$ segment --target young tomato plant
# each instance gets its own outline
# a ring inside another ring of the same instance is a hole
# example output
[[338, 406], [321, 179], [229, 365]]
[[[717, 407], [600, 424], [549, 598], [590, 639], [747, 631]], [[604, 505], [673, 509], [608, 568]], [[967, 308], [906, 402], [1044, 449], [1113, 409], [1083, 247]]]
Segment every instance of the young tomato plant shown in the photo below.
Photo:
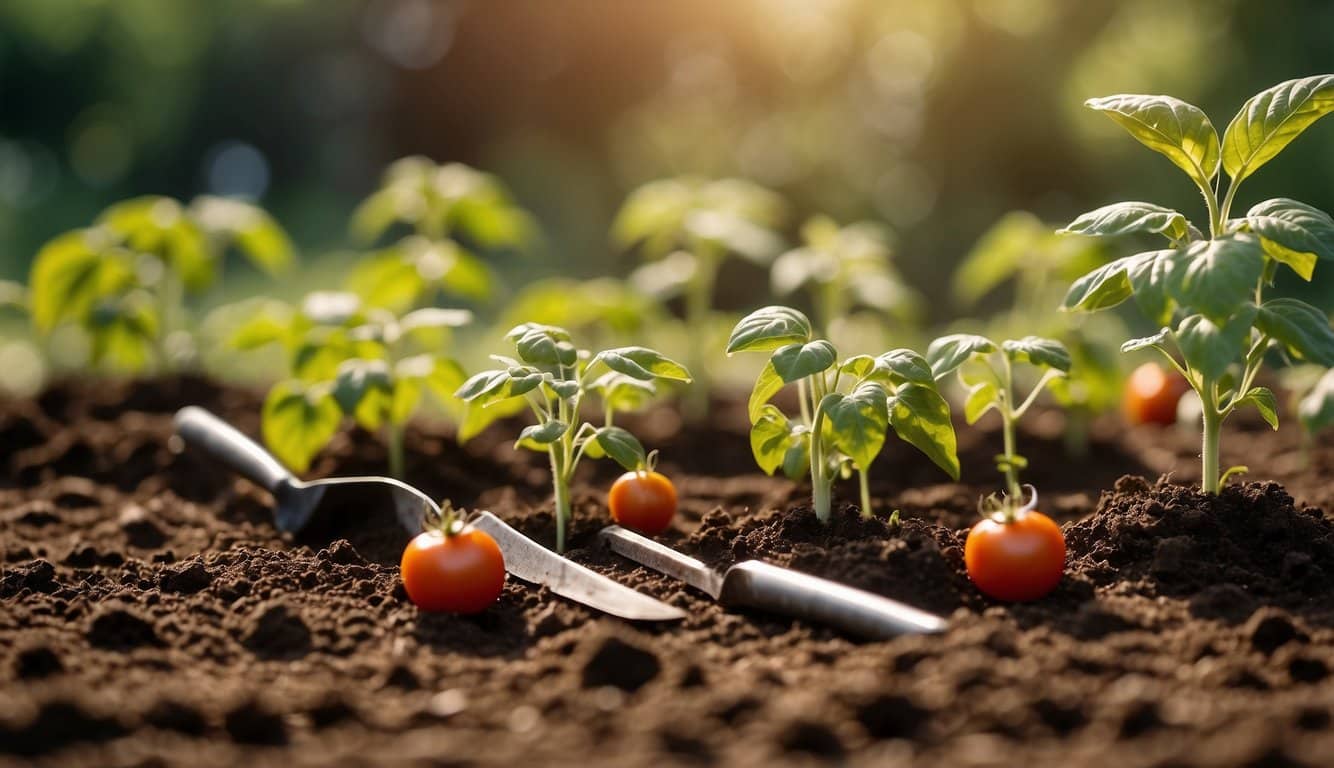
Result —
[[[737, 324], [728, 343], [727, 354], [745, 351], [772, 352], [757, 380], [749, 400], [752, 451], [759, 466], [769, 475], [781, 467], [792, 480], [810, 474], [815, 515], [824, 523], [829, 520], [834, 479], [855, 470], [858, 475], [862, 515], [869, 516], [872, 510], [867, 475], [872, 462], [881, 451], [890, 427], [902, 439], [918, 448], [955, 480], [959, 473], [956, 443], [948, 404], [937, 390], [930, 366], [922, 356], [908, 349], [896, 349], [876, 357], [862, 354], [838, 363], [836, 348], [826, 340], [814, 339], [811, 324], [804, 314], [788, 307], [770, 306], [753, 312]], [[791, 419], [769, 402], [784, 386], [797, 384], [801, 417]]]
[[[1062, 231], [1091, 235], [1157, 234], [1167, 239], [1169, 247], [1125, 257], [1092, 271], [1075, 281], [1063, 302], [1066, 310], [1094, 311], [1114, 306], [1132, 297], [1143, 311], [1162, 327], [1158, 334], [1124, 343], [1123, 352], [1151, 347], [1162, 353], [1199, 395], [1202, 411], [1202, 489], [1217, 494], [1226, 478], [1240, 467], [1219, 471], [1219, 443], [1222, 424], [1238, 407], [1255, 407], [1275, 429], [1278, 421], [1273, 392], [1254, 383], [1271, 345], [1280, 347], [1287, 355], [1325, 367], [1334, 366], [1334, 333], [1324, 312], [1302, 301], [1265, 295], [1281, 265], [1309, 281], [1319, 259], [1334, 259], [1334, 218], [1308, 205], [1282, 197], [1253, 205], [1243, 217], [1231, 218], [1239, 185], [1318, 119], [1334, 110], [1334, 74], [1286, 81], [1257, 94], [1245, 103], [1220, 138], [1208, 117], [1196, 107], [1169, 96], [1121, 95], [1089, 100], [1086, 105], [1109, 116], [1143, 144], [1160, 153], [1188, 175], [1204, 197], [1208, 215], [1205, 229], [1197, 229], [1179, 212], [1146, 202], [1119, 202], [1082, 215]], [[1230, 178], [1224, 191], [1220, 168]]]
[[471, 322], [471, 312], [455, 309], [423, 308], [399, 317], [384, 309], [366, 309], [355, 295], [343, 293], [315, 293], [308, 296], [298, 311], [275, 303], [235, 330], [231, 343], [248, 349], [274, 342], [281, 343], [289, 353], [289, 377], [273, 385], [263, 407], [262, 430], [266, 443], [283, 462], [302, 472], [334, 436], [347, 416], [369, 431], [383, 431], [391, 476], [404, 477], [403, 427], [429, 395], [442, 409], [450, 410], [454, 403], [452, 394], [465, 377], [461, 366], [445, 354], [453, 329]]
[[637, 247], [647, 263], [630, 277], [631, 284], [662, 301], [683, 296], [685, 325], [692, 342], [687, 363], [698, 378], [687, 404], [691, 418], [702, 418], [708, 409], [708, 374], [714, 291], [719, 270], [728, 256], [735, 255], [766, 268], [784, 245], [774, 230], [784, 222], [786, 205], [776, 194], [756, 184], [738, 179], [704, 180], [692, 176], [653, 181], [632, 191], [617, 214], [611, 233], [614, 244], [625, 249]]
[[914, 321], [921, 311], [921, 297], [906, 283], [893, 265], [890, 233], [880, 225], [870, 222], [860, 222], [841, 227], [827, 216], [814, 216], [802, 226], [803, 245], [779, 255], [771, 268], [771, 282], [774, 294], [787, 297], [801, 289], [809, 290], [819, 331], [831, 335], [839, 323], [846, 319], [855, 307], [866, 307], [902, 322]]
[[[1018, 473], [1027, 466], [1027, 460], [1016, 451], [1016, 426], [1046, 386], [1066, 374], [1071, 369], [1071, 358], [1065, 347], [1058, 341], [1032, 336], [996, 343], [982, 336], [970, 334], [955, 334], [936, 339], [928, 348], [926, 359], [937, 381], [954, 372], [967, 391], [964, 408], [966, 423], [973, 424], [989, 411], [996, 409], [1002, 420], [1003, 453], [996, 457], [998, 468], [1005, 474], [1006, 488], [1002, 505], [1008, 517], [1016, 508], [1022, 496]], [[1022, 401], [1016, 397], [1016, 380], [1014, 368], [1016, 364], [1029, 364], [1043, 371]]]
[[526, 248], [536, 237], [537, 228], [529, 214], [517, 206], [504, 186], [493, 176], [458, 163], [439, 165], [425, 157], [415, 156], [398, 160], [387, 169], [382, 185], [356, 209], [351, 220], [353, 233], [368, 244], [377, 241], [395, 224], [407, 225], [413, 231], [398, 241], [374, 253], [355, 266], [348, 279], [348, 286], [371, 306], [402, 312], [436, 303], [441, 293], [478, 303], [491, 299], [496, 290], [496, 277], [477, 251], [500, 251]]
[[[517, 357], [491, 356], [503, 367], [478, 373], [466, 381], [454, 395], [483, 413], [499, 404], [518, 401], [527, 405], [537, 422], [523, 429], [514, 445], [548, 453], [553, 483], [557, 532], [556, 551], [564, 552], [567, 523], [572, 516], [570, 486], [581, 459], [608, 456], [629, 471], [645, 468], [648, 461], [641, 443], [630, 432], [612, 423], [616, 410], [636, 405], [655, 380], [691, 382], [687, 368], [651, 349], [633, 346], [603, 350], [595, 354], [576, 348], [568, 331], [558, 327], [526, 322], [512, 329], [505, 337], [515, 345]], [[601, 399], [602, 426], [582, 419], [583, 406], [592, 398]]]
[[153, 364], [166, 370], [194, 358], [193, 340], [187, 330], [184, 303], [185, 295], [200, 293], [215, 282], [224, 254], [233, 246], [264, 271], [276, 274], [288, 268], [295, 252], [284, 231], [261, 209], [239, 201], [201, 196], [188, 207], [166, 197], [141, 197], [118, 203], [105, 210], [91, 227], [65, 233], [45, 244], [34, 259], [30, 282], [30, 314], [37, 333], [46, 335], [67, 322], [82, 328], [90, 340], [92, 361], [138, 373]]

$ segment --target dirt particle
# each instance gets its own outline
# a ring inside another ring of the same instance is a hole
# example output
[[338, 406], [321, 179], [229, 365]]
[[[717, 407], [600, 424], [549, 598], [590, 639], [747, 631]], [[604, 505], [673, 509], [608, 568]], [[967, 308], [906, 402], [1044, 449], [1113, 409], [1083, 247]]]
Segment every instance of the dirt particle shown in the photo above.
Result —
[[1257, 606], [1256, 600], [1247, 592], [1236, 584], [1227, 583], [1209, 586], [1190, 598], [1188, 605], [1189, 612], [1197, 618], [1218, 620], [1230, 625], [1237, 625], [1242, 623], [1253, 614]]
[[713, 764], [716, 759], [713, 749], [704, 740], [678, 731], [669, 729], [659, 734], [659, 740], [665, 750], [688, 761], [703, 764]]
[[700, 687], [706, 684], [707, 678], [703, 669], [699, 666], [695, 664], [691, 664], [684, 670], [678, 683], [679, 687], [684, 688], [691, 688]]
[[5, 574], [0, 582], [0, 594], [7, 596], [13, 595], [25, 589], [48, 594], [55, 591], [59, 586], [55, 579], [55, 566], [45, 559], [38, 559], [12, 570]]
[[226, 731], [235, 742], [243, 744], [258, 745], [282, 745], [287, 743], [288, 739], [287, 727], [282, 717], [268, 711], [257, 702], [247, 702], [236, 707], [226, 714], [224, 724]]
[[125, 507], [120, 514], [118, 520], [119, 525], [129, 545], [141, 549], [156, 549], [162, 546], [166, 541], [167, 537], [159, 526], [151, 519], [143, 508], [135, 503]]
[[416, 673], [409, 667], [403, 664], [396, 664], [384, 678], [381, 687], [390, 687], [405, 691], [414, 691], [421, 688], [421, 683]]
[[1302, 709], [1297, 715], [1296, 724], [1298, 728], [1308, 731], [1322, 731], [1328, 729], [1334, 719], [1327, 708], [1316, 706], [1310, 706]]
[[366, 561], [349, 541], [345, 539], [338, 539], [317, 554], [318, 559], [342, 565], [367, 565]]
[[877, 739], [904, 739], [914, 737], [930, 718], [930, 712], [917, 704], [906, 696], [895, 694], [884, 694], [876, 697], [858, 707], [855, 716], [870, 737]]
[[1285, 613], [1269, 608], [1263, 608], [1251, 616], [1243, 630], [1254, 649], [1266, 655], [1272, 655], [1276, 650], [1290, 642], [1305, 643], [1310, 638]]
[[608, 636], [599, 641], [584, 663], [581, 678], [583, 688], [596, 688], [610, 685], [627, 692], [635, 692], [659, 675], [662, 665], [655, 653], [615, 636]]
[[1065, 736], [1082, 727], [1088, 722], [1088, 718], [1081, 706], [1076, 702], [1064, 703], [1044, 696], [1033, 704], [1033, 710], [1042, 721], [1058, 735]]
[[80, 742], [106, 742], [126, 734], [126, 730], [116, 719], [90, 713], [75, 703], [63, 700], [44, 703], [30, 722], [11, 728], [0, 722], [0, 751], [26, 756], [40, 755]]
[[144, 715], [145, 722], [157, 728], [190, 735], [202, 735], [207, 728], [207, 721], [197, 709], [189, 705], [167, 699], [163, 699], [154, 704]]
[[343, 722], [357, 719], [357, 711], [341, 698], [332, 697], [315, 705], [306, 712], [313, 727], [317, 729], [327, 728]]
[[165, 569], [159, 579], [159, 586], [165, 592], [184, 594], [193, 594], [201, 591], [209, 586], [212, 582], [213, 576], [200, 560], [197, 559]]
[[829, 759], [841, 757], [845, 752], [844, 744], [835, 732], [824, 724], [807, 721], [798, 721], [789, 725], [782, 733], [779, 743], [786, 752], [801, 752]]
[[312, 636], [309, 628], [301, 616], [283, 603], [271, 603], [258, 608], [248, 625], [242, 640], [243, 645], [261, 658], [272, 659], [293, 659], [304, 655], [312, 648]]
[[1130, 704], [1122, 717], [1119, 731], [1122, 738], [1129, 739], [1134, 739], [1160, 728], [1164, 724], [1161, 718], [1157, 704], [1151, 701], [1137, 701]]
[[1323, 681], [1329, 674], [1329, 670], [1324, 661], [1313, 657], [1297, 656], [1290, 660], [1287, 665], [1289, 676], [1294, 682], [1310, 684]]
[[17, 654], [14, 664], [14, 674], [19, 679], [30, 680], [48, 677], [63, 671], [64, 665], [56, 652], [47, 647], [40, 646], [26, 649]]
[[156, 646], [163, 645], [153, 624], [133, 611], [125, 608], [114, 607], [105, 610], [94, 617], [87, 632], [88, 640], [93, 646], [109, 650], [126, 651], [141, 647]]

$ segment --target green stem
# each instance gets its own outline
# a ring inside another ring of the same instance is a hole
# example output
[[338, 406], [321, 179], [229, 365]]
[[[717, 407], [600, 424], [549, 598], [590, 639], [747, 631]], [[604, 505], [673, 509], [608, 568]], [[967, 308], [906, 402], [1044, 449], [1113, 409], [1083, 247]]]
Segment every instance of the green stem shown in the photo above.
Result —
[[694, 377], [692, 385], [688, 388], [685, 405], [687, 418], [691, 421], [698, 423], [708, 416], [710, 385], [708, 374], [710, 362], [707, 358], [709, 351], [708, 340], [710, 336], [709, 321], [718, 266], [718, 258], [699, 247], [696, 251], [696, 274], [686, 287], [685, 302], [685, 320], [690, 339], [687, 357], [689, 369]]
[[1231, 183], [1224, 198], [1221, 208], [1215, 209], [1214, 213], [1217, 217], [1217, 225], [1213, 228], [1212, 237], [1216, 238], [1222, 235], [1235, 195], [1238, 184]]
[[1201, 488], [1204, 493], [1216, 495], [1221, 489], [1220, 479], [1219, 452], [1222, 418], [1219, 411], [1214, 393], [1214, 386], [1211, 381], [1205, 388], [1202, 399], [1203, 416], [1202, 473]]
[[873, 517], [869, 487], [868, 474], [866, 470], [858, 468], [859, 485], [861, 502], [861, 513], [864, 520]]
[[553, 445], [550, 454], [554, 493], [556, 528], [556, 549], [558, 553], [564, 553], [565, 549], [567, 520], [572, 517], [570, 499], [569, 481], [565, 469], [563, 455], [563, 447]]
[[824, 416], [824, 411], [817, 406], [810, 434], [810, 460], [812, 487], [812, 503], [817, 519], [826, 524], [831, 514], [832, 478], [828, 477], [825, 456], [825, 447], [821, 438], [821, 433]]
[[386, 428], [386, 442], [388, 453], [388, 461], [390, 476], [400, 480], [405, 479], [404, 432], [402, 425], [388, 424]]
[[1007, 510], [1013, 510], [1015, 504], [1019, 503], [1021, 491], [1015, 461], [1016, 452], [1015, 425], [1017, 417], [1013, 404], [1014, 397], [1012, 365], [1005, 357], [1002, 382], [1003, 390], [1002, 394], [1004, 401], [1000, 410], [1002, 420], [1003, 442], [1003, 455], [1006, 464], [1005, 471], [1007, 493], [1011, 503], [1007, 505]]
[[1211, 238], [1216, 238], [1221, 236], [1223, 232], [1223, 218], [1226, 214], [1226, 210], [1230, 207], [1235, 185], [1229, 188], [1224, 206], [1220, 209], [1215, 191], [1206, 186], [1199, 188], [1205, 200], [1208, 211]]

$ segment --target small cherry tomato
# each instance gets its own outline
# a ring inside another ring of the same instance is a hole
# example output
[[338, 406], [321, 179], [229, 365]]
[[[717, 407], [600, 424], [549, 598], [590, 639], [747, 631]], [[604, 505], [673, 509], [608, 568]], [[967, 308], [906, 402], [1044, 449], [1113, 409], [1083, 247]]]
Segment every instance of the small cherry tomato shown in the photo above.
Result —
[[469, 614], [483, 611], [497, 600], [504, 586], [506, 575], [502, 553], [493, 538], [483, 531], [466, 529], [448, 536], [440, 530], [429, 530], [416, 536], [406, 547], [401, 562], [401, 577], [409, 598], [422, 610]]
[[991, 597], [1007, 601], [1030, 601], [1043, 597], [1056, 587], [1062, 577], [1065, 558], [1065, 541], [1059, 526], [1047, 516], [1037, 511], [1019, 511], [1012, 522], [1004, 522], [998, 518], [986, 518], [975, 524], [968, 534], [965, 545], [965, 562], [968, 575], [979, 590]]
[[619, 524], [650, 535], [655, 535], [667, 529], [677, 508], [677, 496], [674, 486], [666, 476], [655, 471], [642, 469], [624, 474], [615, 481], [609, 493], [608, 504], [613, 520]]
[[1131, 424], [1145, 424], [1150, 423], [1170, 425], [1176, 422], [1178, 403], [1183, 394], [1189, 390], [1189, 384], [1175, 371], [1166, 370], [1156, 363], [1148, 362], [1135, 369], [1127, 380], [1122, 403], [1124, 416]]

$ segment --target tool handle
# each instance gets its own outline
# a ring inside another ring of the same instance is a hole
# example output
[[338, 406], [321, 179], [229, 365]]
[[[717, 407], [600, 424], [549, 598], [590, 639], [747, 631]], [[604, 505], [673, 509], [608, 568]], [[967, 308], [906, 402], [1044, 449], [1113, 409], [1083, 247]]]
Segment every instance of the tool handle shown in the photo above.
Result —
[[196, 406], [187, 406], [177, 412], [174, 419], [176, 432], [189, 444], [199, 448], [231, 469], [276, 495], [284, 487], [295, 483], [295, 478], [273, 456], [257, 443], [207, 410]]
[[924, 634], [942, 632], [946, 626], [945, 619], [875, 594], [824, 579], [751, 559], [733, 566], [725, 575], [720, 600], [724, 605], [754, 608], [823, 624], [869, 639], [883, 639], [904, 634]]

